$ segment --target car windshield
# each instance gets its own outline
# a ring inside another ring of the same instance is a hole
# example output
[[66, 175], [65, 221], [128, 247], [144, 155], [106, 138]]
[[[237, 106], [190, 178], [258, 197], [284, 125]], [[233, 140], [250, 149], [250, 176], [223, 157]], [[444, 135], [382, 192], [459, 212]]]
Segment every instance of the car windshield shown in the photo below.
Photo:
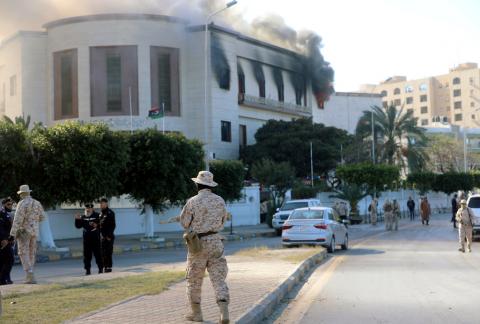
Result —
[[473, 197], [469, 199], [468, 207], [473, 208], [480, 208], [480, 197]]
[[324, 211], [325, 210], [295, 210], [290, 217], [290, 219], [323, 219]]
[[287, 211], [299, 208], [308, 207], [308, 202], [287, 202], [279, 209], [282, 211]]

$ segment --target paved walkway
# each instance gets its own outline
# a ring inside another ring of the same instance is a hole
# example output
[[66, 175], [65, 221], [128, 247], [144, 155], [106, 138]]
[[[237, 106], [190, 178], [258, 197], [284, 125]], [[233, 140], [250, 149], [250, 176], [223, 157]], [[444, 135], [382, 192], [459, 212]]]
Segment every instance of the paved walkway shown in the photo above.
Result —
[[[291, 274], [299, 264], [278, 259], [260, 259], [251, 257], [232, 256], [228, 257], [229, 271], [227, 280], [231, 295], [230, 314], [232, 322], [253, 306], [254, 303], [273, 290]], [[174, 285], [169, 289], [161, 294], [150, 296], [142, 296], [81, 318], [68, 323], [179, 323], [186, 322], [183, 318], [187, 310], [185, 281]], [[218, 323], [219, 311], [214, 299], [213, 290], [209, 278], [205, 277], [202, 293], [202, 309], [205, 323]], [[298, 253], [298, 250], [285, 250], [281, 253]]]

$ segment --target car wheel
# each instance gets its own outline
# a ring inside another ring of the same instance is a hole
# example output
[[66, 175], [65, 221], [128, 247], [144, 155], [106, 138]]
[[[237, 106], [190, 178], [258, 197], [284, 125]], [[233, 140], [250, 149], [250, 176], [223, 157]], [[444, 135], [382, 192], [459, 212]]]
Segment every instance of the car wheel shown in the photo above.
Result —
[[332, 237], [329, 247], [328, 246], [327, 250], [329, 253], [334, 253], [336, 245], [335, 238], [336, 237]]
[[282, 234], [282, 229], [275, 229], [276, 234], [277, 236], [281, 236]]
[[348, 248], [348, 235], [346, 235], [345, 238], [344, 244], [341, 245], [341, 249], [343, 250], [347, 250]]

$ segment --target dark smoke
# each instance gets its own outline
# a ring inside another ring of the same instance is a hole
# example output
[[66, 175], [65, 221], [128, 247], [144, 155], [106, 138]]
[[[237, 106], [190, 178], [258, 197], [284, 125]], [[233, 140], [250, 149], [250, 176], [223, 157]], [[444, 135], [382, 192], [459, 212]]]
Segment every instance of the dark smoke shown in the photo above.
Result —
[[212, 33], [211, 38], [211, 62], [213, 71], [218, 84], [221, 89], [230, 90], [230, 69], [226, 55], [222, 44], [220, 41], [219, 37]]
[[259, 97], [265, 97], [265, 77], [262, 65], [260, 62], [251, 60], [251, 62], [254, 75], [259, 87]]
[[278, 97], [278, 101], [283, 102], [284, 100], [284, 85], [282, 72], [280, 68], [276, 66], [274, 67], [273, 68], [273, 76], [275, 83], [277, 87]]

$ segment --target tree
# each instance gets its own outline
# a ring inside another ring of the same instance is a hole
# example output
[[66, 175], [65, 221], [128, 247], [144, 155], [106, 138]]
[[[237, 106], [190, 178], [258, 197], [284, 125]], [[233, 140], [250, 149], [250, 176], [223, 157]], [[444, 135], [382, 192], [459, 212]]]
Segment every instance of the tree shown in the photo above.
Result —
[[372, 132], [372, 115], [373, 113], [374, 139], [376, 150], [376, 158], [380, 163], [394, 164], [399, 166], [406, 171], [408, 166], [415, 165], [421, 167], [425, 162], [427, 157], [421, 148], [427, 140], [424, 129], [417, 126], [417, 122], [418, 118], [413, 117], [413, 111], [403, 112], [403, 108], [399, 109], [396, 106], [392, 105], [385, 108], [377, 106], [372, 106], [372, 110], [366, 111], [359, 120], [356, 129], [356, 135], [365, 140], [371, 140]]
[[[452, 137], [454, 136], [442, 135], [429, 136], [428, 146], [425, 153], [429, 156], [429, 162], [426, 167], [430, 171], [438, 173], [455, 172], [460, 172], [464, 170], [464, 145], [463, 140]], [[480, 157], [478, 153], [470, 152], [467, 156], [467, 162], [468, 170], [478, 169], [480, 162]]]
[[359, 186], [366, 185], [369, 191], [372, 191], [385, 188], [383, 186], [391, 187], [394, 183], [398, 181], [400, 171], [398, 167], [390, 165], [365, 163], [361, 163], [357, 164], [350, 164], [337, 167], [336, 174], [342, 181], [351, 185], [355, 185]]
[[352, 136], [348, 135], [346, 131], [338, 129], [334, 127], [327, 127], [321, 124], [313, 124], [311, 119], [299, 119], [291, 121], [282, 121], [270, 120], [258, 130], [255, 136], [256, 144], [248, 146], [242, 154], [242, 158], [247, 165], [252, 166], [255, 162], [263, 159], [267, 159], [277, 162], [287, 162], [295, 168], [296, 175], [300, 177], [310, 177], [310, 142], [312, 142], [313, 152], [313, 166], [315, 174], [323, 174], [333, 168], [339, 163], [341, 158], [340, 151], [341, 145], [345, 146], [352, 140]]
[[422, 195], [429, 191], [433, 189], [434, 184], [435, 180], [435, 174], [432, 172], [414, 172], [416, 173], [412, 173], [407, 176], [407, 183], [411, 184], [414, 188], [419, 190], [420, 194]]
[[362, 185], [352, 184], [348, 184], [344, 183], [339, 189], [334, 189], [335, 194], [329, 196], [332, 198], [335, 198], [347, 201], [349, 202], [351, 210], [350, 215], [354, 217], [354, 216], [358, 215], [358, 202], [369, 194], [367, 190], [366, 186]]
[[[285, 197], [285, 193], [292, 187], [295, 179], [295, 170], [289, 163], [285, 162], [277, 163], [267, 159], [263, 159], [253, 165], [252, 170], [252, 176], [260, 182], [265, 187], [269, 188], [271, 197], [272, 204], [271, 209], [275, 210], [282, 205]], [[267, 222], [271, 226], [271, 218]]]
[[173, 205], [188, 198], [194, 192], [194, 185], [191, 180], [203, 166], [203, 151], [200, 143], [175, 134], [164, 135], [156, 129], [138, 130], [127, 137], [130, 149], [130, 158], [122, 175], [123, 183], [123, 192], [130, 195], [132, 199], [143, 205], [143, 213], [145, 217], [145, 237], [154, 237], [154, 230], [153, 215], [168, 205]]
[[214, 179], [219, 185], [214, 189], [215, 193], [222, 197], [226, 202], [232, 202], [242, 198], [243, 183], [245, 178], [245, 169], [243, 164], [241, 161], [233, 160], [219, 160], [210, 162], [210, 170], [214, 175]]

